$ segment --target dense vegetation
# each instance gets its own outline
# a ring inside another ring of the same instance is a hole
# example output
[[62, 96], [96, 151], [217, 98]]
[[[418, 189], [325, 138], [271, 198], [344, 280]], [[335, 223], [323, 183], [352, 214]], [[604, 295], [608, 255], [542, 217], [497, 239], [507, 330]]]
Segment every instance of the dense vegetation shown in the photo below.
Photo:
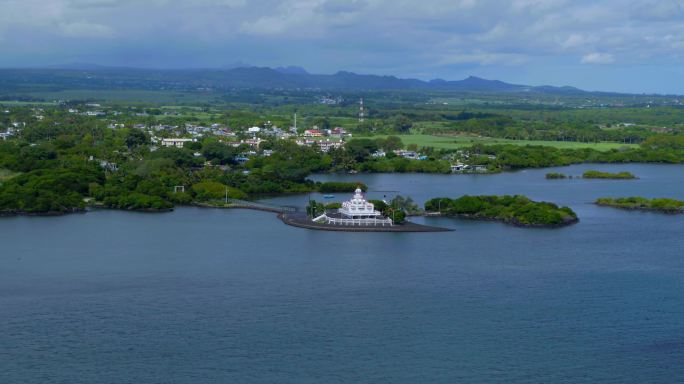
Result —
[[607, 206], [630, 210], [642, 210], [666, 213], [684, 213], [684, 201], [667, 198], [658, 198], [650, 199], [642, 197], [626, 197], [622, 198], [599, 198], [595, 203], [602, 206]]
[[548, 173], [545, 175], [546, 179], [564, 179], [568, 178], [568, 176], [562, 173], [558, 173], [552, 172], [553, 173]]
[[605, 172], [593, 170], [588, 170], [583, 173], [583, 178], [592, 179], [636, 179], [636, 176], [631, 173], [626, 171], [615, 173]]
[[533, 201], [526, 197], [518, 195], [514, 196], [470, 196], [466, 195], [457, 199], [443, 198], [431, 199], [425, 203], [425, 211], [430, 212], [438, 212], [446, 216], [455, 216], [472, 219], [493, 220], [520, 226], [539, 227], [556, 227], [575, 223], [578, 219], [576, 214], [569, 207], [559, 207], [553, 203]]

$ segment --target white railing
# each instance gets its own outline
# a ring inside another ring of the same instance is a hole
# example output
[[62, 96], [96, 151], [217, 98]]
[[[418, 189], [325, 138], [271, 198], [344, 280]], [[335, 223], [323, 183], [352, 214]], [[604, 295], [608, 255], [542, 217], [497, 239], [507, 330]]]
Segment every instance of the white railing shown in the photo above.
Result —
[[[386, 219], [375, 219], [377, 218], [369, 219], [349, 219], [333, 218], [327, 217], [327, 223], [332, 224], [338, 225], [353, 226], [375, 226], [379, 225], [383, 226], [387, 225], [392, 226], [392, 220], [388, 218]], [[315, 219], [317, 220], [322, 217], [320, 217]]]

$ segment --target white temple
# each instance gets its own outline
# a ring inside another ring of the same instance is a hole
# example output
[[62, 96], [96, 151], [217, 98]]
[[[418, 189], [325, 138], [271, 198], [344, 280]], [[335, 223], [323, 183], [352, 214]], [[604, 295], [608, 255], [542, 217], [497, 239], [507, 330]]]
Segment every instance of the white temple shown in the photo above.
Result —
[[383, 217], [381, 213], [375, 210], [373, 204], [368, 202], [364, 197], [361, 189], [357, 188], [352, 199], [342, 203], [342, 207], [335, 213], [325, 213], [314, 219], [314, 221], [337, 225], [360, 226], [375, 226], [379, 225], [384, 226], [393, 224], [391, 219]]

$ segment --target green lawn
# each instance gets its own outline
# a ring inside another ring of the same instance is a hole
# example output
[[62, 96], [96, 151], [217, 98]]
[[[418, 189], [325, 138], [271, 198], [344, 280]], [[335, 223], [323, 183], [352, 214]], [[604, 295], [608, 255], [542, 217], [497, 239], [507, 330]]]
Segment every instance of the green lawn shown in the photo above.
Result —
[[[504, 144], [521, 145], [519, 146], [532, 145], [550, 146], [558, 148], [580, 149], [581, 148], [591, 148], [602, 151], [625, 147], [635, 147], [638, 145], [632, 144], [627, 144], [608, 142], [590, 143], [555, 141], [514, 140], [484, 137], [462, 136], [439, 136], [415, 134], [409, 135], [398, 135], [402, 140], [405, 145], [415, 144], [419, 147], [432, 147], [440, 149], [453, 149], [472, 146], [479, 143], [489, 145]], [[377, 137], [387, 137], [383, 135]]]

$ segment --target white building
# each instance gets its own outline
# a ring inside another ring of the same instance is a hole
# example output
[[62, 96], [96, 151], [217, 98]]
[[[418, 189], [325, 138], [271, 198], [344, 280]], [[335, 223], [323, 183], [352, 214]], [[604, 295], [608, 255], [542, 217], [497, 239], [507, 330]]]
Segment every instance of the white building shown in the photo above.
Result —
[[194, 139], [186, 138], [166, 138], [161, 140], [163, 141], [161, 142], [162, 146], [167, 147], [172, 147], [183, 148], [185, 143], [195, 141]]
[[352, 199], [342, 203], [342, 207], [335, 212], [331, 213], [324, 213], [312, 221], [336, 225], [351, 226], [383, 226], [387, 225], [391, 226], [393, 224], [391, 219], [383, 217], [382, 214], [374, 209], [374, 204], [368, 202], [364, 197], [361, 189], [357, 188]]

